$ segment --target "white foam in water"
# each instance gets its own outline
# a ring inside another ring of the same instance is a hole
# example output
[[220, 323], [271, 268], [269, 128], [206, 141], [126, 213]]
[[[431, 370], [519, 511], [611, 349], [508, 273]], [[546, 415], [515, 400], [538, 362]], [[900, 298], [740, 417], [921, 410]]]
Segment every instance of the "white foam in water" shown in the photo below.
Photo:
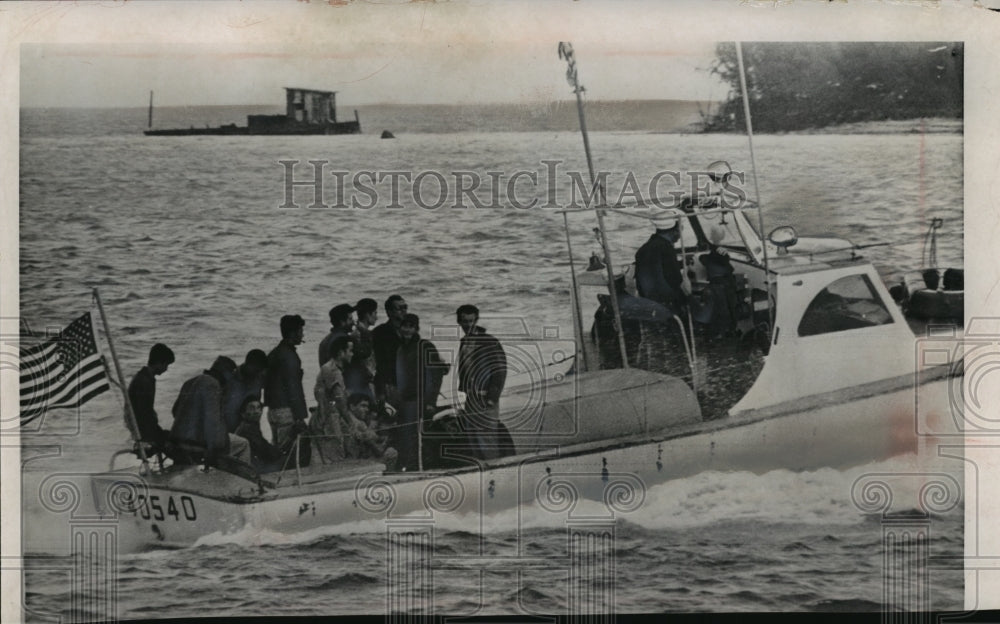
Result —
[[[843, 471], [827, 468], [809, 472], [777, 470], [762, 474], [746, 472], [707, 472], [649, 487], [641, 508], [616, 517], [647, 529], [684, 529], [737, 520], [777, 524], [791, 522], [801, 525], [855, 525], [865, 521], [867, 513], [852, 500], [852, 488], [857, 480], [867, 475], [914, 475], [941, 471], [927, 466], [924, 460], [912, 454]], [[566, 513], [554, 513], [533, 502], [487, 515], [475, 513], [434, 515], [435, 530], [495, 534], [520, 530], [565, 528], [567, 519]], [[299, 533], [289, 534], [251, 527], [229, 534], [214, 533], [198, 540], [195, 547], [234, 544], [249, 546], [306, 544], [332, 535], [379, 534], [386, 532], [384, 519], [373, 519], [318, 528]], [[901, 478], [892, 482], [892, 491], [896, 512], [915, 508], [923, 480]], [[603, 502], [584, 499], [577, 502], [573, 515], [599, 517], [608, 515]], [[950, 472], [958, 483], [962, 483], [961, 466], [956, 464]], [[403, 517], [417, 518], [419, 513]]]
[[249, 546], [276, 545], [289, 545], [306, 544], [327, 537], [337, 535], [368, 534], [377, 534], [386, 532], [384, 521], [377, 519], [332, 525], [295, 533], [284, 533], [263, 528], [248, 526], [234, 533], [212, 533], [197, 540], [193, 547], [216, 546], [230, 544]]
[[[760, 475], [747, 472], [709, 472], [651, 487], [641, 508], [626, 516], [629, 521], [649, 529], [670, 528], [688, 528], [735, 519], [779, 523], [792, 521], [798, 524], [856, 524], [864, 521], [868, 512], [857, 505], [851, 494], [860, 496], [855, 487], [857, 480], [867, 478], [889, 482], [893, 501], [892, 511], [904, 511], [918, 507], [919, 492], [926, 480], [906, 476], [941, 472], [941, 467], [930, 468], [923, 459], [911, 454], [842, 471], [830, 468], [807, 472], [776, 470]], [[947, 472], [961, 485], [962, 481], [962, 466], [955, 461]]]

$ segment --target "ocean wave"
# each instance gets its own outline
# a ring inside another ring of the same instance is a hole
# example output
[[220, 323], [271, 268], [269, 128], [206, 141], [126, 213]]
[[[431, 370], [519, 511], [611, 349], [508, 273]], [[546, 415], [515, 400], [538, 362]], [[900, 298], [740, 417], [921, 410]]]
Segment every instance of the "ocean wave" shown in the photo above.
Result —
[[740, 591], [729, 593], [726, 597], [742, 602], [749, 603], [753, 605], [771, 606], [775, 604], [774, 600], [771, 599], [754, 591], [748, 590], [740, 590]]
[[884, 610], [884, 606], [880, 603], [866, 599], [858, 598], [850, 598], [846, 599], [825, 599], [806, 604], [806, 609], [810, 611], [825, 612], [879, 612]]
[[328, 578], [317, 584], [310, 585], [303, 588], [308, 591], [322, 591], [335, 590], [342, 591], [375, 585], [384, 585], [385, 579], [360, 573], [350, 572], [337, 576]]
[[144, 297], [133, 291], [129, 291], [125, 296], [109, 300], [109, 304], [113, 305], [117, 305], [129, 302], [141, 300]]

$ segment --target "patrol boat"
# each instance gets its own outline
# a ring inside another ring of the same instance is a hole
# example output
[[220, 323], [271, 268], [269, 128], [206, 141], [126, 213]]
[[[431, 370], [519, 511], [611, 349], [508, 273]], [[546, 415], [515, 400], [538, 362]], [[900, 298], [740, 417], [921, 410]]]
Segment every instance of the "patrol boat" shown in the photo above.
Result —
[[[860, 248], [841, 238], [800, 238], [792, 227], [778, 227], [763, 239], [746, 215], [761, 212], [755, 203], [696, 202], [668, 214], [656, 206], [597, 206], [565, 211], [576, 344], [572, 370], [555, 374], [540, 362], [530, 383], [504, 391], [499, 410], [513, 445], [491, 455], [429, 421], [422, 426], [420, 470], [388, 473], [378, 461], [350, 461], [304, 467], [294, 462], [279, 473], [257, 474], [249, 466], [226, 461], [210, 467], [144, 461], [142, 465], [116, 469], [117, 453], [108, 472], [90, 477], [99, 514], [118, 516], [119, 549], [189, 546], [211, 536], [300, 533], [340, 526], [372, 527], [372, 520], [402, 526], [456, 515], [474, 529], [483, 517], [529, 504], [589, 522], [639, 510], [650, 486], [706, 471], [810, 470], [822, 467], [847, 468], [911, 452], [930, 458], [937, 440], [963, 434], [960, 410], [962, 339], [960, 327], [938, 328], [907, 319]], [[633, 266], [614, 271], [603, 230], [603, 216], [613, 210], [676, 220], [680, 232], [678, 255], [693, 305], [680, 313], [636, 295]], [[596, 214], [604, 254], [590, 271], [577, 272], [569, 235], [569, 218], [576, 213]], [[726, 294], [731, 321], [718, 336], [711, 331], [713, 284], [702, 258], [723, 249], [734, 271]], [[585, 499], [603, 503], [604, 515], [582, 510]], [[561, 43], [560, 54], [572, 59], [572, 48]], [[582, 319], [596, 319], [588, 332]]]
[[[504, 457], [484, 458], [470, 445], [428, 422], [423, 429], [423, 471], [388, 473], [380, 462], [358, 460], [304, 467], [291, 460], [283, 472], [257, 475], [249, 466], [230, 462], [211, 467], [152, 462], [92, 476], [93, 493], [101, 514], [118, 514], [122, 549], [189, 546], [210, 535], [260, 532], [297, 533], [337, 525], [433, 514], [490, 514], [533, 502], [560, 510], [583, 499], [602, 501], [624, 514], [639, 507], [649, 486], [705, 471], [843, 468], [920, 450], [937, 436], [962, 433], [950, 420], [949, 394], [960, 381], [960, 335], [948, 333], [918, 338], [875, 270], [843, 239], [798, 238], [789, 227], [778, 228], [766, 241], [759, 238], [745, 215], [756, 207], [737, 208], [695, 208], [679, 220], [715, 233], [735, 268], [743, 315], [737, 322], [741, 336], [710, 337], [690, 319], [676, 316], [632, 294], [631, 266], [615, 274], [623, 332], [608, 333], [602, 320], [610, 300], [604, 275], [593, 271], [574, 278], [577, 302], [590, 301], [596, 320], [590, 335], [580, 336], [574, 369], [563, 375], [539, 365], [533, 382], [506, 390], [501, 400], [501, 413], [514, 445]], [[709, 288], [695, 227], [683, 227], [679, 256], [691, 272], [692, 298]], [[620, 336], [625, 346], [624, 359], [614, 353]], [[766, 249], [771, 255], [766, 271], [761, 259]], [[573, 311], [579, 326], [583, 305]], [[932, 366], [926, 355], [939, 354]]]

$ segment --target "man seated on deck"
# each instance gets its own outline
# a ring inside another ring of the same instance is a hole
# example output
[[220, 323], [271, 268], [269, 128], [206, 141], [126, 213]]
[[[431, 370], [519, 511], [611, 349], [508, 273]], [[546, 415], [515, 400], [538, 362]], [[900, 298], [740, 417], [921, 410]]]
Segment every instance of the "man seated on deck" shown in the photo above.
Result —
[[259, 397], [250, 396], [245, 399], [239, 411], [241, 419], [236, 431], [236, 435], [245, 438], [250, 446], [252, 464], [257, 471], [262, 473], [280, 470], [284, 462], [285, 454], [265, 439], [260, 428], [260, 420], [263, 413], [263, 407]]
[[331, 346], [336, 339], [343, 336], [353, 336], [355, 328], [355, 318], [354, 316], [355, 308], [349, 304], [340, 304], [330, 309], [329, 313], [329, 317], [331, 324], [331, 330], [323, 339], [320, 343], [318, 348], [319, 364], [322, 367], [331, 357]]
[[150, 444], [153, 453], [164, 452], [169, 435], [167, 431], [159, 426], [157, 414], [154, 407], [156, 383], [155, 377], [167, 371], [170, 364], [175, 362], [174, 353], [165, 344], [157, 343], [150, 350], [146, 365], [134, 376], [128, 388], [128, 396], [138, 428], [139, 441]]
[[267, 365], [267, 356], [261, 349], [253, 349], [246, 354], [244, 363], [239, 366], [232, 378], [228, 380], [223, 410], [228, 432], [233, 433], [241, 422], [240, 410], [248, 398], [254, 398], [260, 401]]
[[357, 459], [376, 459], [382, 461], [386, 466], [386, 470], [394, 470], [398, 455], [397, 451], [389, 445], [386, 437], [379, 434], [378, 415], [374, 412], [372, 399], [364, 394], [356, 393], [350, 395], [347, 400], [348, 412], [353, 425], [358, 451]]
[[236, 365], [229, 357], [219, 356], [209, 369], [185, 382], [173, 407], [174, 421], [170, 436], [181, 452], [174, 459], [180, 463], [196, 463], [205, 460], [209, 465], [219, 456], [228, 456], [246, 463], [251, 462], [250, 447], [246, 439], [227, 432], [222, 413], [222, 400], [227, 377], [235, 373]]

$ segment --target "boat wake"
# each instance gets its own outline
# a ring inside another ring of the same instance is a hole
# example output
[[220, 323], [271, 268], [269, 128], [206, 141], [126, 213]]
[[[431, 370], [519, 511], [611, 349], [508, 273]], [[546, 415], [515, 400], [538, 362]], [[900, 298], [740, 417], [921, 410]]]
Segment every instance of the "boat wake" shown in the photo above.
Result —
[[[734, 522], [773, 525], [858, 526], [870, 521], [871, 511], [860, 506], [853, 496], [856, 483], [870, 476], [939, 474], [943, 471], [961, 484], [963, 466], [958, 462], [930, 467], [925, 457], [909, 454], [841, 471], [830, 467], [808, 472], [777, 470], [761, 474], [749, 472], [708, 472], [651, 486], [646, 490], [644, 502], [636, 511], [620, 515], [616, 520], [643, 530], [684, 530], [702, 527], [721, 527]], [[470, 513], [438, 514], [433, 521], [434, 531], [440, 534], [482, 536], [501, 536], [530, 531], [561, 530], [567, 527], [566, 515], [554, 513], [533, 502], [490, 514]], [[287, 533], [249, 526], [233, 533], [213, 533], [197, 540], [194, 548], [236, 545], [248, 547], [302, 545], [318, 543], [332, 536], [364, 535], [373, 536], [386, 534], [386, 520], [378, 518], [359, 522], [350, 522], [293, 533]], [[906, 513], [917, 509], [925, 480], [900, 478], [892, 483], [893, 512]], [[604, 503], [581, 498], [574, 509], [574, 515], [599, 517], [607, 514]], [[963, 501], [959, 500], [949, 514], [961, 514]], [[400, 518], [419, 518], [414, 513]]]

